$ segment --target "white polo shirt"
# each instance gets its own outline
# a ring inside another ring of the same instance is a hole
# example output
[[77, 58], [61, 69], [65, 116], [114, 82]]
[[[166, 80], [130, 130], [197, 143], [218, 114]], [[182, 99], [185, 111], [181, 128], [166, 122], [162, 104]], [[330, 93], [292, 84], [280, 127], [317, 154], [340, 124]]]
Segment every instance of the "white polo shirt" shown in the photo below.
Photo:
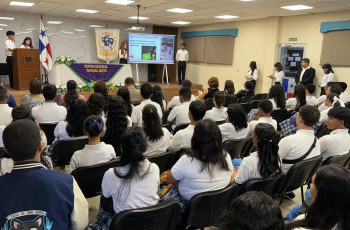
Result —
[[8, 104], [0, 104], [0, 125], [9, 125], [12, 121], [13, 120], [12, 115], [12, 109], [14, 108], [9, 107]]
[[87, 136], [72, 137], [67, 133], [66, 129], [67, 123], [68, 125], [67, 121], [60, 121], [56, 126], [54, 132], [55, 137], [56, 137], [60, 140], [65, 140], [82, 139], [87, 138]]
[[273, 80], [273, 83], [276, 84], [278, 82], [282, 84], [282, 83], [284, 76], [284, 72], [282, 71], [277, 72], [279, 71], [275, 71], [275, 76], [276, 80]]
[[297, 103], [297, 99], [295, 98], [289, 98], [286, 102], [286, 108], [288, 111], [293, 110], [297, 109], [296, 108]]
[[9, 51], [8, 49], [10, 48], [11, 49], [15, 49], [16, 47], [15, 42], [9, 39], [8, 38], [5, 42], [5, 55], [7, 56], [11, 56], [13, 55], [13, 51]]
[[[301, 157], [309, 150], [313, 143], [315, 138], [314, 131], [312, 130], [299, 129], [296, 134], [288, 136], [282, 139], [279, 143], [279, 149], [278, 153], [282, 162], [283, 159], [292, 160], [297, 159]], [[314, 148], [311, 152], [305, 159], [308, 159], [320, 155], [320, 143], [318, 139]], [[287, 173], [289, 169], [294, 165], [290, 164], [282, 164], [281, 168], [283, 173]]]
[[273, 106], [273, 110], [279, 110], [280, 109], [277, 105], [276, 101], [272, 98], [273, 99], [269, 99], [271, 102]]
[[336, 129], [329, 134], [324, 136], [319, 139], [320, 143], [320, 149], [323, 160], [325, 160], [329, 157], [340, 155], [343, 155], [349, 153], [350, 149], [350, 135], [348, 134], [349, 130], [350, 129]]
[[67, 110], [64, 106], [60, 106], [55, 102], [44, 102], [44, 104], [40, 106], [34, 107], [32, 110], [32, 114], [35, 120], [36, 120], [40, 123], [57, 123], [61, 121], [66, 119], [67, 114]]
[[320, 85], [321, 87], [325, 87], [326, 86], [328, 82], [330, 82], [334, 81], [334, 75], [331, 71], [329, 74], [325, 74], [322, 78]]
[[320, 96], [320, 97], [316, 99], [316, 101], [315, 105], [320, 106], [323, 104], [324, 104], [325, 100], [326, 102], [327, 96], [325, 95], [324, 95]]
[[208, 110], [203, 118], [204, 119], [210, 119], [216, 122], [217, 121], [221, 121], [226, 120], [228, 115], [227, 114], [227, 109], [225, 106], [223, 109], [219, 109], [219, 108], [214, 107], [210, 110]]
[[162, 112], [162, 110], [159, 104], [150, 100], [151, 99], [147, 99], [143, 101], [138, 106], [134, 107], [131, 117], [132, 123], [137, 123], [139, 127], [141, 127], [143, 126], [142, 113], [144, 106], [150, 104], [154, 105], [157, 109], [158, 114], [160, 118], [161, 119], [163, 115]]
[[308, 105], [312, 105], [312, 106], [316, 105], [316, 98], [313, 96], [306, 96], [306, 102]]
[[275, 120], [271, 117], [261, 117], [257, 120], [253, 120], [248, 123], [248, 133], [247, 137], [252, 136], [254, 130], [256, 125], [260, 123], [266, 123], [272, 125], [274, 129], [277, 129], [277, 121]]
[[251, 179], [257, 179], [262, 178], [259, 171], [259, 160], [258, 153], [256, 152], [254, 152], [250, 154], [250, 156], [244, 158], [239, 167], [235, 178], [235, 183], [240, 184], [242, 184], [247, 181]]
[[149, 141], [149, 139], [147, 136], [147, 149], [144, 153], [143, 155], [147, 157], [151, 156], [155, 156], [166, 152], [170, 144], [170, 133], [167, 128], [162, 128], [164, 134], [159, 140], [155, 141]]
[[173, 108], [170, 113], [168, 117], [168, 121], [171, 122], [176, 121], [176, 124], [171, 127], [173, 128], [174, 130], [176, 126], [180, 124], [184, 124], [189, 123], [191, 122], [188, 115], [189, 111], [189, 106], [191, 102], [189, 100], [188, 102], [184, 102], [180, 105]]
[[193, 135], [194, 129], [195, 126], [194, 126], [191, 124], [186, 128], [177, 132], [171, 140], [170, 143], [169, 147], [169, 151], [174, 152], [176, 152], [182, 149], [186, 149], [191, 148], [191, 140]]
[[318, 126], [325, 122], [326, 122], [326, 121], [328, 117], [328, 114], [329, 110], [333, 107], [326, 107], [326, 109], [320, 112], [320, 116], [319, 121], [317, 124]]
[[220, 125], [219, 124], [219, 128], [221, 132], [223, 142], [227, 140], [232, 140], [241, 139], [247, 137], [249, 129], [248, 128], [248, 127], [237, 132], [235, 128], [232, 123], [228, 122]]
[[[255, 80], [259, 79], [258, 78], [258, 71], [256, 68], [253, 73], [253, 75], [251, 70], [248, 71], [246, 75], [247, 77], [251, 77]], [[250, 81], [249, 79], [248, 81]]]
[[350, 98], [349, 94], [345, 91], [346, 92], [342, 92], [339, 97], [340, 97], [341, 100], [345, 103], [350, 102]]
[[[181, 104], [179, 96], [174, 96], [171, 100], [169, 104], [169, 108], [173, 108], [179, 105], [181, 105]], [[191, 99], [190, 102], [195, 101], [196, 99], [194, 95], [191, 95]]]

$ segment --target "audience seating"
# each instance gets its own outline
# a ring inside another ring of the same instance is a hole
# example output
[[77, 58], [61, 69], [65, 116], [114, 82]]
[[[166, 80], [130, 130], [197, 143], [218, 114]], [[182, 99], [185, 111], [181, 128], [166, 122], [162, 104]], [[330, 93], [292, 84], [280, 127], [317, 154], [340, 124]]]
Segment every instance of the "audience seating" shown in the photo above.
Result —
[[297, 110], [289, 110], [291, 111], [287, 111], [287, 114], [285, 119], [289, 119], [290, 118], [296, 113], [297, 113]]
[[277, 121], [277, 130], [281, 130], [281, 128], [279, 124], [286, 119], [287, 115], [287, 110], [285, 109], [283, 110], [275, 110], [271, 112], [271, 117]]
[[75, 151], [83, 149], [88, 142], [88, 138], [83, 138], [85, 139], [65, 140], [60, 140], [56, 142], [53, 144], [52, 155], [52, 159], [56, 166], [60, 166], [69, 165], [71, 158]]
[[252, 100], [249, 105], [249, 110], [248, 108], [249, 112], [253, 109], [258, 109], [258, 105], [260, 100]]
[[263, 93], [259, 94], [256, 94], [254, 98], [254, 100], [258, 100], [267, 99], [268, 95], [267, 93]]
[[315, 171], [321, 165], [322, 161], [322, 156], [317, 156], [312, 158], [301, 161], [293, 165], [289, 170], [286, 175], [286, 178], [284, 184], [280, 193], [281, 195], [280, 205], [282, 204], [284, 197], [285, 194], [294, 190], [298, 188], [301, 188], [301, 192], [302, 202], [304, 202], [304, 195], [303, 186], [307, 184]]
[[240, 158], [245, 156], [249, 153], [252, 146], [252, 144], [251, 137], [246, 137], [246, 138], [234, 140], [227, 140], [223, 143], [223, 147], [230, 155], [232, 159], [236, 158]]
[[204, 103], [207, 111], [212, 109], [214, 107], [213, 98], [207, 98]]
[[51, 145], [53, 141], [55, 138], [54, 134], [54, 130], [57, 125], [55, 122], [55, 124], [51, 123], [52, 124], [45, 123], [41, 123], [43, 124], [39, 124], [39, 125], [41, 129], [45, 134], [47, 139], [47, 145]]
[[247, 103], [239, 103], [244, 109], [247, 114], [251, 111], [249, 111], [249, 105], [251, 104]]
[[327, 128], [327, 124], [325, 122], [321, 124], [318, 128], [315, 135], [318, 139], [322, 137], [323, 136], [330, 134], [331, 131], [333, 131]]
[[241, 97], [239, 101], [239, 103], [250, 103], [250, 101], [254, 100], [254, 97], [256, 96], [243, 96], [245, 97]]
[[83, 193], [86, 199], [87, 198], [94, 197], [100, 195], [102, 190], [101, 186], [103, 177], [106, 171], [112, 168], [119, 166], [120, 160], [120, 158], [116, 158], [106, 163], [99, 164], [91, 166], [83, 167], [75, 169], [71, 174], [74, 177]]
[[171, 168], [175, 163], [175, 161], [176, 153], [170, 152], [166, 152], [164, 153], [159, 155], [147, 157], [149, 161], [158, 165], [160, 172], [161, 173], [167, 170], [171, 169]]
[[141, 101], [137, 102], [131, 102], [132, 105], [137, 106], [141, 104]]
[[225, 188], [220, 190], [201, 193], [196, 195], [190, 200], [186, 209], [183, 215], [182, 224], [182, 229], [195, 229], [199, 228], [203, 230], [206, 227], [217, 225], [222, 217], [225, 211], [230, 205], [235, 198], [236, 198], [238, 194], [239, 188], [237, 184], [230, 184]]
[[349, 153], [342, 155], [340, 155], [329, 157], [323, 161], [322, 165], [336, 164], [339, 165], [346, 167], [349, 165], [350, 161], [350, 151]]
[[117, 214], [113, 219], [110, 226], [109, 230], [172, 230], [176, 230], [177, 222], [179, 218], [181, 208], [177, 201], [170, 199], [156, 205], [144, 208], [128, 210], [123, 211]]
[[237, 97], [235, 96], [225, 96], [225, 102], [224, 107], [227, 107], [231, 104], [233, 104], [237, 102]]
[[169, 132], [173, 132], [172, 128], [170, 124], [163, 124], [162, 127], [168, 129]]
[[346, 102], [348, 103], [345, 103], [345, 107], [346, 107], [350, 109], [350, 102]]
[[221, 120], [223, 121], [216, 121], [216, 124], [219, 125], [226, 123], [226, 120]]
[[170, 111], [164, 111], [163, 113], [163, 117], [161, 118], [162, 122], [162, 124], [167, 124], [168, 120], [168, 117], [170, 113]]
[[0, 148], [0, 158], [3, 158], [5, 153], [4, 149], [1, 147]]
[[191, 124], [189, 123], [185, 124], [181, 124], [177, 125], [174, 131], [174, 135], [177, 133], [175, 132], [179, 132], [178, 131], [186, 128]]

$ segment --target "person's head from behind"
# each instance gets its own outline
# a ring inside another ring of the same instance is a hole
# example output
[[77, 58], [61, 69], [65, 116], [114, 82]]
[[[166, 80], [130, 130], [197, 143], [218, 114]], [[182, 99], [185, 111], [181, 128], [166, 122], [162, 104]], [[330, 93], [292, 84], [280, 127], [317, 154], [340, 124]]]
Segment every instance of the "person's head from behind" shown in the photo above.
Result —
[[238, 104], [230, 104], [227, 109], [228, 118], [228, 122], [229, 122], [235, 127], [235, 131], [238, 132], [248, 127], [247, 119], [247, 115], [242, 105]]
[[39, 94], [43, 93], [42, 83], [41, 79], [37, 78], [34, 79], [30, 81], [29, 90], [31, 94]]
[[330, 85], [325, 89], [326, 95], [328, 95], [332, 93], [340, 95], [342, 92], [342, 88], [336, 83], [334, 83]]
[[314, 91], [315, 93], [316, 87], [314, 84], [310, 83], [305, 85], [306, 93], [309, 97], [310, 96], [313, 95]]
[[8, 98], [8, 93], [6, 87], [2, 86], [0, 86], [0, 104], [7, 104]]
[[14, 107], [11, 113], [13, 119], [12, 122], [14, 122], [18, 120], [27, 119], [33, 121], [35, 121], [32, 115], [31, 109], [25, 106], [21, 106], [23, 105]]
[[301, 65], [303, 68], [307, 68], [309, 66], [310, 62], [311, 61], [307, 58], [303, 58], [301, 62]]
[[296, 99], [297, 100], [296, 109], [297, 110], [302, 106], [306, 104], [306, 90], [304, 86], [305, 85], [299, 84], [295, 86], [294, 91], [294, 96]]
[[14, 39], [15, 41], [15, 32], [13, 31], [8, 31], [7, 30], [6, 35], [9, 39], [13, 41]]
[[281, 84], [275, 84], [270, 88], [268, 96], [268, 99], [273, 99], [276, 103], [278, 108], [283, 109], [287, 108], [286, 107], [285, 92], [285, 90]]
[[219, 88], [219, 81], [217, 77], [212, 77], [208, 80], [208, 84], [210, 88]]
[[70, 90], [74, 90], [74, 92], [77, 88], [77, 84], [74, 80], [70, 80], [68, 81], [67, 82], [67, 91]]
[[334, 73], [334, 70], [333, 72], [331, 64], [327, 63], [323, 65], [322, 68], [325, 74]]
[[328, 107], [340, 107], [341, 105], [340, 101], [342, 100], [339, 99], [339, 95], [334, 93], [331, 93], [327, 95], [326, 99], [324, 104]]
[[253, 81], [247, 81], [244, 83], [244, 87], [246, 91], [250, 92], [254, 92], [254, 86], [252, 82]]
[[99, 141], [101, 135], [104, 133], [104, 123], [101, 117], [96, 115], [92, 115], [88, 117], [87, 117], [84, 122], [84, 133], [88, 136], [89, 140], [96, 139], [96, 137]]
[[123, 86], [124, 87], [120, 87], [118, 90], [117, 95], [123, 98], [126, 104], [129, 103], [131, 103], [130, 94], [130, 93], [127, 87]]
[[66, 107], [70, 107], [72, 103], [78, 99], [78, 95], [76, 90], [77, 88], [77, 83], [73, 80], [69, 80], [67, 83], [67, 92], [65, 96], [64, 97], [65, 102], [66, 106]]
[[132, 77], [127, 77], [125, 80], [125, 85], [126, 87], [133, 86], [134, 86], [134, 81]]
[[186, 45], [185, 43], [181, 43], [181, 48], [182, 50], [185, 49]]
[[274, 64], [275, 70], [279, 72], [283, 70], [282, 64], [279, 62], [278, 62]]
[[156, 91], [160, 92], [162, 100], [165, 100], [164, 93], [162, 89], [159, 85], [155, 85], [155, 87], [154, 85], [152, 90], [154, 94], [155, 92]]
[[257, 69], [257, 65], [255, 61], [251, 61], [249, 65], [249, 66], [252, 72], [253, 71], [256, 69]]
[[179, 98], [181, 103], [190, 101], [191, 99], [192, 94], [190, 88], [186, 87], [182, 87], [179, 91]]
[[213, 104], [214, 104], [216, 108], [223, 108], [225, 103], [225, 96], [223, 92], [219, 91], [218, 91], [214, 93], [213, 100]]
[[186, 79], [183, 81], [182, 82], [182, 87], [186, 87], [191, 88], [192, 84], [192, 82], [190, 80]]
[[76, 137], [83, 136], [84, 134], [84, 127], [83, 125], [85, 120], [90, 114], [90, 112], [87, 103], [82, 100], [77, 100], [72, 103], [67, 112], [67, 115], [66, 120], [68, 123], [66, 127], [67, 134], [71, 137]]
[[320, 114], [319, 110], [315, 107], [310, 105], [305, 105], [300, 108], [297, 118], [296, 123], [299, 129], [303, 128], [307, 128], [310, 129], [315, 125], [317, 124], [320, 118]]
[[159, 105], [161, 109], [163, 113], [164, 111], [163, 101], [163, 97], [162, 93], [163, 93], [160, 86], [156, 85], [154, 86], [153, 86], [152, 90], [152, 94], [150, 98], [153, 102], [157, 102], [155, 103], [159, 104]]
[[103, 114], [103, 113], [105, 102], [104, 98], [102, 94], [98, 93], [94, 92], [96, 93], [91, 94], [87, 102], [89, 109], [91, 115], [95, 115], [102, 116]]
[[160, 118], [158, 114], [157, 109], [154, 105], [151, 104], [147, 104], [143, 109], [142, 113], [143, 125], [144, 131], [148, 137], [150, 141], [155, 141], [160, 139], [164, 134], [161, 125]]
[[94, 91], [95, 93], [99, 93], [103, 95], [103, 96], [107, 96], [108, 94], [108, 92], [106, 84], [104, 81], [97, 81], [94, 85]]
[[231, 229], [240, 230], [284, 230], [284, 223], [281, 211], [279, 205], [269, 196], [262, 192], [251, 191], [245, 193], [234, 200], [230, 207], [226, 212], [222, 220], [220, 225], [223, 230], [233, 230]]
[[46, 101], [54, 101], [57, 93], [57, 89], [55, 85], [50, 84], [45, 86], [44, 85], [43, 91], [43, 95]]
[[225, 82], [224, 91], [225, 91], [229, 94], [233, 95], [235, 93], [235, 89], [234, 84], [232, 80], [226, 80]]
[[32, 39], [30, 37], [26, 37], [23, 41], [22, 45], [26, 46], [30, 46], [28, 47], [33, 48], [32, 43]]
[[15, 162], [30, 161], [40, 161], [40, 154], [43, 149], [43, 145], [41, 139], [40, 130], [36, 123], [30, 120], [26, 119], [22, 119], [12, 123], [6, 127], [3, 133], [3, 137], [4, 149], [10, 156]]
[[343, 82], [337, 82], [340, 87], [341, 87], [343, 93], [344, 91], [345, 93], [345, 91], [347, 88], [347, 83]]
[[258, 106], [258, 113], [260, 117], [270, 117], [271, 115], [272, 109], [273, 111], [273, 106], [272, 102], [268, 99], [263, 99], [259, 101]]
[[150, 98], [152, 94], [153, 89], [151, 85], [148, 83], [143, 83], [140, 88], [140, 93], [143, 99], [145, 99], [145, 100]]
[[192, 123], [196, 123], [197, 122], [203, 118], [206, 112], [206, 108], [204, 104], [200, 101], [194, 101], [190, 103], [189, 110], [189, 117]]
[[327, 126], [327, 128], [332, 130], [339, 129], [343, 129], [350, 128], [350, 109], [349, 109], [345, 107], [334, 107], [328, 111], [328, 119], [326, 120]]

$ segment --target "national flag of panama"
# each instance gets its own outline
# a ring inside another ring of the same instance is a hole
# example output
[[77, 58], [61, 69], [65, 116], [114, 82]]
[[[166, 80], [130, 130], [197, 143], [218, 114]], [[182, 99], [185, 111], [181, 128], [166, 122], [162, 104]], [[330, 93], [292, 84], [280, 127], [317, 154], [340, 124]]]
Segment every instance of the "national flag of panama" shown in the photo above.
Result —
[[284, 87], [286, 95], [285, 94], [286, 98], [290, 98], [294, 97], [294, 90], [295, 84], [296, 86], [295, 79], [293, 78], [283, 78], [282, 85]]
[[40, 24], [39, 45], [40, 56], [40, 60], [44, 68], [49, 72], [52, 68], [53, 64], [52, 59], [52, 55], [49, 41], [48, 40], [42, 18], [41, 17]]

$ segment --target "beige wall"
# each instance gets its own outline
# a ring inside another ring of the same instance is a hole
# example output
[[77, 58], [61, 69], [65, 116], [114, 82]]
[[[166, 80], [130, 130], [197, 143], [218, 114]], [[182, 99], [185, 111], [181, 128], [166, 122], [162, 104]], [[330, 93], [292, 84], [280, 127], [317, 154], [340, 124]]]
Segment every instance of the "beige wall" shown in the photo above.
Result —
[[[259, 73], [259, 77], [256, 92], [267, 92], [271, 85], [271, 80], [266, 76], [274, 73], [273, 64], [278, 61], [279, 47], [279, 43], [288, 43], [288, 37], [298, 38], [298, 41], [293, 43], [307, 43], [306, 55], [311, 61], [311, 66], [316, 69], [316, 76], [315, 85], [322, 78], [323, 72], [319, 64], [321, 52], [323, 35], [320, 32], [320, 22], [350, 20], [350, 11], [335, 12], [285, 17], [272, 17], [264, 19], [235, 22], [231, 22], [209, 25], [179, 28], [179, 37], [182, 32], [223, 29], [238, 28], [238, 35], [235, 41], [235, 45], [232, 65], [224, 65], [197, 63], [188, 63], [186, 77], [195, 83], [203, 84], [203, 88], [207, 87], [207, 80], [212, 76], [218, 76], [220, 83], [220, 89], [223, 89], [225, 80], [230, 79], [235, 82], [236, 91], [242, 88], [245, 81], [244, 76], [249, 69], [248, 64], [253, 60], [257, 62]], [[336, 81], [346, 81], [350, 87], [350, 67], [334, 67]], [[181, 43], [181, 38], [178, 42]], [[319, 90], [316, 94], [319, 95]], [[350, 92], [350, 89], [346, 91]]]

